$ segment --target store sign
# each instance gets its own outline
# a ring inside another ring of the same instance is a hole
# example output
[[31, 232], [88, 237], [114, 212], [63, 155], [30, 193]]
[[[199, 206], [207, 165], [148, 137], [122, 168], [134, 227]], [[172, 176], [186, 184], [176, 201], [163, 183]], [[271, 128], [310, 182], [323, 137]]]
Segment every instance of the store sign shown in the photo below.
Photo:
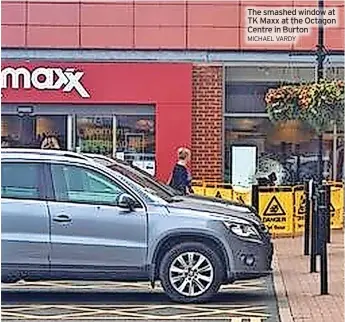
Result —
[[85, 72], [78, 71], [73, 68], [68, 68], [64, 69], [60, 68], [48, 68], [40, 67], [30, 70], [24, 67], [13, 68], [11, 67], [5, 67], [1, 73], [1, 88], [7, 88], [18, 89], [20, 88], [29, 89], [33, 87], [39, 90], [61, 90], [64, 92], [70, 92], [74, 90], [83, 98], [89, 98], [90, 95], [83, 85], [82, 82], [82, 78]]

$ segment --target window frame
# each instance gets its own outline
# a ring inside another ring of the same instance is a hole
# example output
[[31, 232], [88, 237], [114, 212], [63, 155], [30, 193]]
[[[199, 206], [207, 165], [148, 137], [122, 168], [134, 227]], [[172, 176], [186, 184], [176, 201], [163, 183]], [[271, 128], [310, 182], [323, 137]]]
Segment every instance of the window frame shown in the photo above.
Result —
[[80, 168], [103, 176], [117, 185], [123, 189], [125, 193], [129, 195], [136, 201], [137, 205], [134, 209], [137, 210], [147, 210], [147, 207], [144, 201], [134, 192], [129, 188], [114, 177], [98, 168], [95, 169], [94, 167], [82, 164], [79, 164], [60, 161], [62, 162], [51, 162], [49, 165], [49, 181], [50, 181], [49, 185], [51, 188], [51, 198], [50, 200], [55, 202], [62, 203], [66, 203], [97, 206], [103, 206], [114, 207], [119, 208], [116, 204], [105, 203], [99, 202], [101, 203], [88, 202], [84, 201], [62, 200], [57, 200], [56, 193], [54, 185], [52, 167], [53, 165], [68, 166]]
[[[38, 170], [38, 187], [39, 197], [37, 198], [34, 197], [32, 198], [14, 197], [4, 196], [1, 193], [1, 198], [5, 199], [18, 200], [24, 200], [41, 201], [45, 201], [49, 199], [49, 185], [46, 185], [45, 180], [46, 169], [47, 165], [45, 162], [32, 160], [28, 160], [2, 159], [1, 162], [1, 168], [3, 165], [18, 164], [31, 164], [38, 165], [39, 169]], [[0, 185], [3, 187], [3, 184]]]

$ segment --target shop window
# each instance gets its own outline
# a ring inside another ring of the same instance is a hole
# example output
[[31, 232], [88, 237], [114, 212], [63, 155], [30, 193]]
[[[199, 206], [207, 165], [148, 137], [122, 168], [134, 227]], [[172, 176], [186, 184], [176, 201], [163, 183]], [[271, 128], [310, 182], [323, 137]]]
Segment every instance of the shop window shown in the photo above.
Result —
[[100, 154], [111, 156], [113, 155], [113, 117], [109, 116], [101, 117], [91, 116], [87, 117], [81, 116], [77, 116], [77, 146], [81, 152], [87, 153], [91, 153]]
[[[318, 140], [314, 133], [309, 129], [294, 121], [288, 122], [279, 126], [273, 125], [268, 118], [243, 117], [239, 118], [235, 117], [225, 117], [225, 182], [232, 182], [231, 178], [240, 177], [241, 173], [235, 176], [231, 173], [232, 169], [232, 157], [233, 146], [248, 146], [256, 148], [256, 162], [254, 174], [251, 178], [246, 178], [246, 182], [250, 184], [257, 183], [260, 178], [266, 178], [273, 173], [277, 176], [276, 184], [294, 184], [301, 183], [307, 179], [316, 178], [317, 174], [317, 162]], [[332, 179], [332, 158], [333, 136], [331, 131], [324, 135], [324, 174], [328, 179]]]
[[267, 92], [269, 88], [275, 88], [279, 84], [275, 83], [235, 82], [233, 83], [228, 83], [226, 86], [226, 105], [225, 109], [226, 113], [265, 113], [265, 103], [264, 99]]
[[31, 116], [27, 115], [23, 116], [13, 115], [2, 115], [1, 123], [2, 137], [2, 147], [18, 147], [37, 148], [41, 148], [46, 137], [54, 137], [56, 140], [60, 149], [66, 149], [66, 130], [67, 116], [55, 116], [50, 115], [44, 116]]
[[[79, 147], [81, 152], [90, 153], [102, 154], [115, 157], [129, 162], [141, 168], [154, 176], [155, 170], [155, 117], [152, 115], [118, 115], [107, 117], [81, 117], [77, 116], [77, 147]], [[114, 137], [114, 131], [116, 127], [116, 137]]]
[[133, 115], [128, 116], [117, 116], [117, 136], [116, 140], [117, 144], [117, 156], [131, 162], [135, 165], [143, 169], [151, 174], [154, 174], [155, 166], [155, 118], [151, 115], [144, 116], [144, 115], [139, 116]]

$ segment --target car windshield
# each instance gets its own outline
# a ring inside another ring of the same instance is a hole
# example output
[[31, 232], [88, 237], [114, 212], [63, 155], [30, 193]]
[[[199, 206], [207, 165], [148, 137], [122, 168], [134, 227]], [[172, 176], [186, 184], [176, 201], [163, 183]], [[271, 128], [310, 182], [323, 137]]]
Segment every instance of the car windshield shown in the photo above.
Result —
[[171, 202], [171, 200], [162, 198], [155, 193], [155, 192], [148, 189], [146, 189], [135, 181], [128, 177], [120, 172], [116, 170], [114, 170], [116, 173], [115, 177], [123, 182], [128, 186], [131, 188], [141, 197], [150, 202], [155, 203], [163, 204], [167, 202]]
[[139, 185], [145, 190], [152, 194], [153, 194], [166, 201], [170, 203], [171, 202], [178, 201], [177, 197], [181, 195], [181, 194], [167, 185], [160, 182], [145, 172], [144, 171], [140, 171], [130, 166], [119, 164], [115, 163], [107, 167], [120, 173], [129, 178]]
[[[169, 203], [183, 201], [182, 197], [181, 199], [182, 194], [169, 186], [159, 181], [149, 174], [148, 174], [143, 170], [133, 166], [123, 163], [117, 163], [117, 162], [107, 167], [129, 178], [133, 181], [143, 189], [148, 192], [152, 195], [155, 195]], [[243, 208], [244, 207], [256, 213], [255, 209], [253, 207], [242, 204], [238, 202], [233, 201], [207, 197], [193, 194], [192, 197], [193, 199], [206, 200], [225, 204], [229, 204]]]
[[101, 164], [105, 166], [109, 166], [109, 165], [113, 164], [113, 160], [111, 158], [96, 154], [84, 153], [83, 154], [83, 155], [90, 159], [92, 159], [96, 162]]

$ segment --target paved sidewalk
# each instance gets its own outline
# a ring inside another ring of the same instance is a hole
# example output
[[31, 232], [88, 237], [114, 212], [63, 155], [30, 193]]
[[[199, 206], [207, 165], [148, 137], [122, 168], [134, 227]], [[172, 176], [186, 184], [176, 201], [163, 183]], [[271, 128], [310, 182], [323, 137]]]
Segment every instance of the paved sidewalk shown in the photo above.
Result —
[[[329, 284], [329, 295], [320, 295], [320, 273], [310, 274], [310, 256], [303, 256], [303, 237], [276, 239], [274, 240], [275, 246], [275, 287], [278, 299], [281, 322], [335, 322], [344, 321], [344, 231], [332, 231], [332, 242], [329, 246], [328, 250]], [[319, 262], [318, 264], [318, 271], [319, 273]]]

